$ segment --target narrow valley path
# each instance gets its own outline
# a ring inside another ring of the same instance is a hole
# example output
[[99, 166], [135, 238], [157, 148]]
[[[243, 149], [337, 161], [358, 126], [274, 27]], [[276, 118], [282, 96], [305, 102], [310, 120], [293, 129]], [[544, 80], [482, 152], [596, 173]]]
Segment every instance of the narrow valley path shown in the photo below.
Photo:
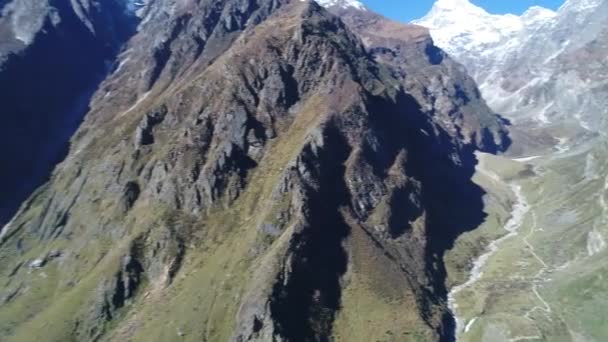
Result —
[[[448, 294], [448, 305], [454, 317], [455, 323], [455, 331], [456, 341], [461, 333], [466, 332], [470, 329], [477, 319], [476, 317], [467, 322], [463, 322], [463, 319], [459, 315], [456, 297], [465, 290], [470, 288], [480, 280], [484, 273], [484, 269], [488, 261], [500, 248], [505, 241], [517, 236], [525, 218], [530, 210], [530, 206], [522, 191], [522, 187], [516, 183], [510, 183], [509, 186], [515, 200], [511, 208], [510, 218], [503, 228], [509, 233], [491, 242], [486, 249], [486, 252], [480, 255], [473, 263], [468, 280], [463, 284], [453, 287]], [[495, 182], [505, 182], [495, 173], [487, 168], [481, 157], [478, 168], [479, 173], [487, 176]]]
[[[604, 239], [603, 227], [608, 221], [606, 217], [608, 210], [608, 177], [600, 172], [607, 167], [597, 163], [594, 157], [584, 145], [570, 146], [560, 140], [552, 151], [544, 155], [509, 159], [514, 162], [528, 163], [533, 161], [534, 176], [525, 180], [525, 188], [522, 180], [511, 180], [494, 172], [495, 166], [485, 161], [486, 157], [480, 156], [476, 174], [483, 176], [490, 185], [498, 185], [508, 188], [512, 195], [508, 219], [502, 228], [507, 231], [506, 235], [490, 242], [483, 253], [472, 261], [472, 266], [467, 281], [451, 289], [448, 295], [448, 305], [454, 317], [455, 325], [455, 341], [469, 341], [477, 333], [472, 331], [477, 325], [492, 326], [484, 319], [489, 316], [485, 310], [480, 313], [464, 308], [464, 303], [468, 303], [476, 293], [486, 291], [477, 283], [487, 280], [496, 285], [498, 280], [492, 275], [483, 275], [496, 263], [509, 258], [510, 248], [516, 248], [519, 252], [517, 259], [509, 261], [521, 265], [512, 269], [524, 272], [513, 275], [515, 282], [513, 286], [522, 286], [521, 294], [528, 299], [517, 316], [529, 321], [528, 329], [503, 330], [505, 334], [497, 340], [512, 342], [543, 339], [543, 329], [539, 325], [539, 320], [555, 326], [566, 326], [571, 332], [567, 318], [563, 316], [563, 308], [559, 306], [546, 290], [557, 274], [563, 274], [574, 264], [602, 252], [608, 245]], [[586, 235], [587, 242], [585, 251], [572, 252], [568, 255], [546, 255], [546, 247], [539, 243], [561, 226], [550, 226], [556, 220], [566, 227], [575, 226], [575, 222], [570, 219], [581, 221], [585, 219], [583, 215], [587, 207], [597, 210], [599, 218], [594, 220]], [[550, 182], [557, 173], [549, 170], [558, 170], [565, 163], [573, 163], [565, 165], [576, 165], [571, 160], [580, 160], [586, 162], [578, 165], [580, 175], [576, 184], [577, 188], [564, 193], [552, 191]], [[583, 201], [577, 206], [565, 206], [558, 203], [569, 203], [565, 196], [577, 196], [583, 187], [596, 184], [597, 188], [587, 206]], [[528, 188], [528, 184], [534, 184], [533, 188]], [[528, 190], [531, 197], [527, 199]], [[569, 215], [576, 215], [572, 219]]]
[[544, 312], [549, 320], [553, 320], [550, 315], [552, 311], [551, 307], [545, 299], [540, 294], [538, 290], [538, 283], [544, 281], [543, 275], [550, 271], [549, 265], [537, 254], [534, 246], [529, 242], [529, 238], [538, 230], [538, 221], [536, 212], [532, 211], [532, 224], [529, 233], [522, 239], [527, 248], [534, 258], [542, 267], [536, 274], [533, 279], [532, 290], [534, 294], [542, 304], [542, 306], [534, 306], [523, 316], [530, 320], [534, 320], [529, 316], [537, 310]]

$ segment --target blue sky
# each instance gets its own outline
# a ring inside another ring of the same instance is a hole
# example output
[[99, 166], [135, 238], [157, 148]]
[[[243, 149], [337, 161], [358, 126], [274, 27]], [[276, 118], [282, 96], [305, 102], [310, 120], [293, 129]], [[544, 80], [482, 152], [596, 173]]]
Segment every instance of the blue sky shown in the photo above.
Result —
[[[404, 21], [408, 22], [421, 17], [429, 11], [435, 1], [433, 0], [361, 0], [370, 8], [389, 17], [400, 21]], [[484, 8], [489, 12], [498, 14], [507, 13], [521, 14], [528, 8], [532, 6], [537, 5], [553, 9], [557, 9], [565, 0], [472, 0], [472, 2]]]

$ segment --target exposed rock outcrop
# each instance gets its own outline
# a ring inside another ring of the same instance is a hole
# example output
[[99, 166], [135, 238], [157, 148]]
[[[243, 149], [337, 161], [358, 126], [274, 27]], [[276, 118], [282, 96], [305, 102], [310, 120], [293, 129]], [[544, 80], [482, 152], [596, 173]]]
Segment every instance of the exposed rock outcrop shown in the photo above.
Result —
[[[119, 71], [103, 82], [80, 129], [72, 140], [72, 150], [46, 186], [35, 192], [6, 229], [0, 247], [0, 273], [12, 289], [23, 283], [46, 286], [48, 293], [41, 302], [35, 292], [19, 291], [9, 306], [0, 308], [0, 318], [12, 309], [13, 321], [0, 320], [0, 332], [9, 339], [39, 339], [43, 323], [46, 340], [171, 340], [180, 337], [193, 340], [276, 341], [322, 341], [335, 339], [366, 340], [388, 336], [439, 340], [451, 331], [446, 304], [442, 254], [462, 231], [475, 228], [483, 218], [480, 189], [471, 182], [475, 147], [495, 151], [502, 147], [503, 124], [483, 107], [479, 98], [469, 95], [480, 106], [467, 106], [461, 98], [451, 97], [459, 84], [447, 84], [453, 75], [443, 74], [425, 52], [431, 41], [403, 40], [417, 49], [410, 61], [426, 68], [423, 73], [382, 59], [374, 48], [361, 42], [365, 36], [312, 1], [246, 0], [173, 2], [168, 0], [149, 5], [138, 33], [121, 56]], [[53, 283], [19, 269], [6, 276], [27, 254], [51, 248], [65, 250], [62, 263], [46, 269]], [[357, 299], [379, 304], [368, 312], [357, 309]], [[446, 111], [425, 101], [440, 94]], [[492, 139], [478, 139], [477, 133], [487, 129]], [[432, 80], [443, 80], [444, 87], [434, 90]], [[373, 322], [363, 330], [360, 321]]]

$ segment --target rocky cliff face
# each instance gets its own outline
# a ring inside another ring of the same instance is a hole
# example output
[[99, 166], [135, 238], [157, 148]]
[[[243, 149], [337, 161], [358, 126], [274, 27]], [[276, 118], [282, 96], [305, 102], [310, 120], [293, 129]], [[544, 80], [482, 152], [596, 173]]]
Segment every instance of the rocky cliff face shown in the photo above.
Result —
[[427, 28], [415, 25], [405, 25], [388, 19], [368, 10], [362, 10], [356, 6], [333, 5], [328, 8], [343, 19], [353, 31], [358, 34], [376, 61], [391, 67], [394, 77], [398, 78], [404, 86], [406, 91], [412, 95], [431, 116], [434, 122], [448, 132], [456, 144], [464, 142], [485, 150], [503, 149], [510, 143], [502, 122], [498, 122], [495, 115], [482, 98], [475, 82], [468, 74], [464, 67], [455, 61], [435, 45]]
[[0, 21], [0, 99], [2, 103], [3, 123], [0, 129], [0, 145], [4, 146], [0, 160], [2, 167], [0, 171], [0, 225], [4, 225], [14, 213], [20, 204], [34, 189], [45, 181], [56, 163], [65, 155], [69, 138], [73, 134], [87, 109], [88, 102], [97, 85], [105, 76], [122, 44], [133, 32], [137, 20], [126, 10], [125, 4], [115, 1], [40, 1], [16, 0], [3, 3]]
[[2, 232], [0, 243], [0, 273], [4, 282], [0, 312], [0, 334], [7, 340], [163, 340], [305, 341], [389, 339], [394, 341], [449, 338], [452, 322], [447, 310], [443, 254], [461, 232], [474, 228], [483, 220], [481, 189], [471, 183], [475, 148], [494, 152], [508, 144], [502, 122], [484, 106], [473, 83], [432, 44], [427, 32], [417, 27], [401, 26], [376, 16], [366, 19], [388, 28], [372, 37], [349, 14], [340, 19], [313, 2], [273, 0], [185, 1], [157, 0], [140, 9], [142, 24], [119, 58], [118, 66], [93, 97], [90, 110], [74, 138], [67, 158], [57, 167], [49, 183], [36, 191]]

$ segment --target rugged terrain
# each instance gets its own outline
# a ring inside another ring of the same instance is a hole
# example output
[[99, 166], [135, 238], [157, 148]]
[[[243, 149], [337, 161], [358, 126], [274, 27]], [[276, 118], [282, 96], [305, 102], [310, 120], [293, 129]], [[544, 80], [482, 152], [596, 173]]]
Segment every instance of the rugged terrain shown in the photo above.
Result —
[[142, 5], [137, 31], [113, 62], [116, 66], [94, 94], [83, 122], [72, 139], [70, 152], [45, 185], [36, 190], [0, 234], [0, 339], [8, 341], [124, 340], [283, 341], [422, 341], [453, 338], [453, 320], [448, 308], [444, 254], [460, 234], [483, 223], [483, 190], [472, 182], [476, 151], [496, 152], [508, 146], [504, 123], [486, 106], [465, 70], [432, 44], [428, 31], [417, 26], [396, 24], [352, 2], [326, 3], [335, 16], [313, 2], [278, 0], [212, 0], [190, 1], [156, 0]]
[[0, 101], [2, 105], [2, 124], [0, 128], [0, 144], [2, 151], [0, 158], [0, 224], [4, 225], [33, 190], [47, 180], [51, 170], [67, 153], [68, 142], [86, 112], [91, 95], [105, 76], [110, 64], [124, 42], [134, 31], [137, 19], [125, 3], [117, 0], [105, 1], [75, 1], [23, 0], [23, 1], [0, 1]]
[[606, 265], [607, 207], [606, 203], [608, 162], [606, 131], [608, 101], [607, 62], [608, 2], [601, 0], [567, 1], [556, 11], [535, 7], [520, 17], [492, 15], [467, 1], [440, 0], [426, 17], [416, 22], [430, 27], [433, 38], [457, 60], [463, 63], [479, 83], [483, 95], [494, 110], [511, 120], [514, 142], [509, 154], [511, 159], [483, 156], [475, 179], [488, 193], [485, 200], [488, 217], [480, 229], [462, 236], [446, 259], [449, 277], [457, 285], [451, 289], [450, 302], [458, 321], [458, 334], [461, 341], [521, 341], [604, 341], [608, 335], [606, 328], [607, 287], [605, 277]]

